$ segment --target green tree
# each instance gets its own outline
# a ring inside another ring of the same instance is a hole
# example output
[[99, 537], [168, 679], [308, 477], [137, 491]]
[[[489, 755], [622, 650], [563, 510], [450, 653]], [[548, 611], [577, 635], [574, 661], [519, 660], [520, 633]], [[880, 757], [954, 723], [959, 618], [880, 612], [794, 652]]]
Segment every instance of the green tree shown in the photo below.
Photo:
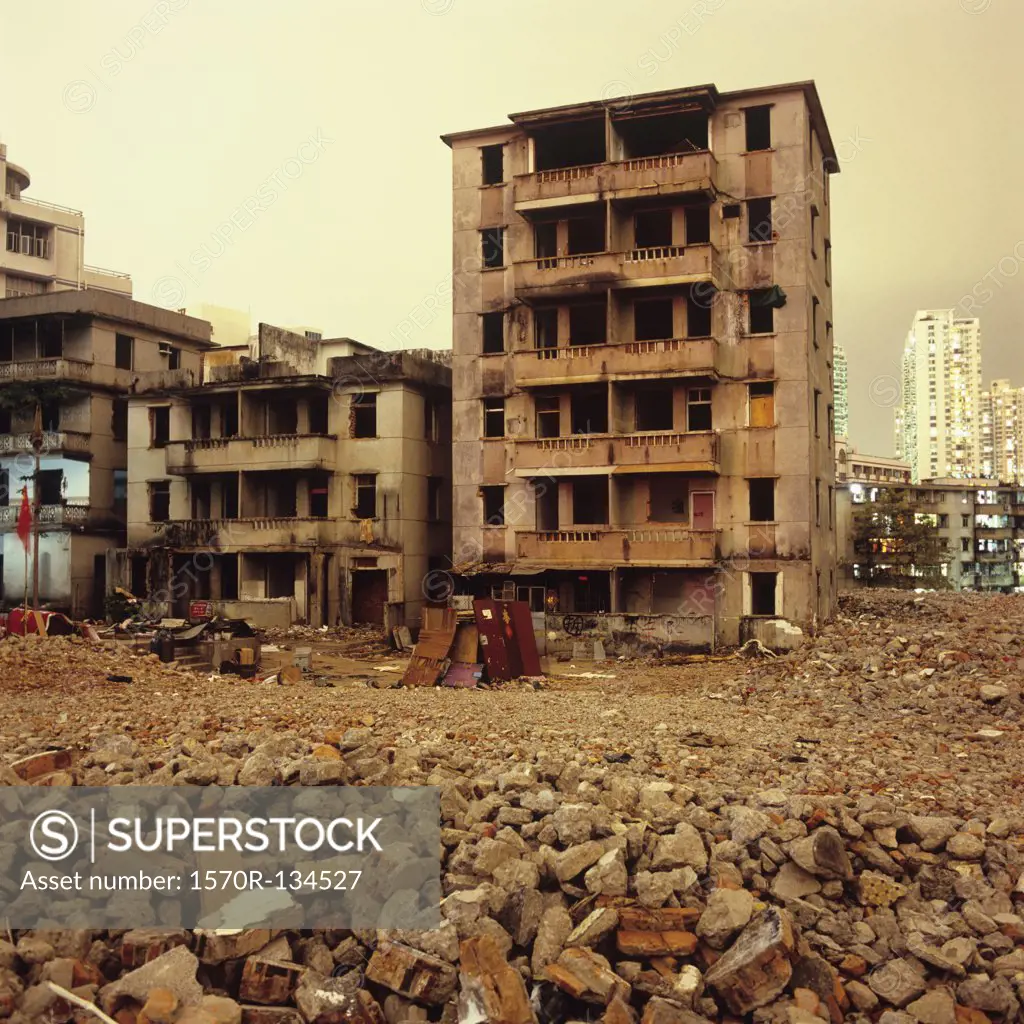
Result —
[[879, 488], [875, 501], [867, 501], [856, 506], [853, 515], [853, 548], [863, 577], [869, 585], [944, 587], [948, 584], [942, 574], [942, 566], [949, 562], [952, 554], [946, 542], [939, 534], [935, 515], [921, 511], [913, 502], [911, 493], [902, 488]]

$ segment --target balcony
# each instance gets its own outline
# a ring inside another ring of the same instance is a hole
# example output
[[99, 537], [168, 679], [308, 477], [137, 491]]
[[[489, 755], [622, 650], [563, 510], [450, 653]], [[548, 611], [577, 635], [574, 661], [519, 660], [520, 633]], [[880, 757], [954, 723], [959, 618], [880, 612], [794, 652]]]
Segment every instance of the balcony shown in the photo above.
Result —
[[57, 357], [0, 363], [0, 383], [8, 381], [59, 380], [67, 380], [79, 382], [92, 382], [94, 364], [80, 360]]
[[654, 196], [703, 195], [713, 199], [717, 185], [717, 162], [709, 151], [668, 154], [627, 160], [621, 162], [552, 169], [514, 176], [513, 183], [515, 208], [518, 213], [607, 198], [622, 200]]
[[598, 381], [610, 378], [657, 378], [669, 376], [716, 376], [719, 364], [719, 344], [712, 338], [678, 339], [635, 341], [603, 345], [531, 349], [514, 353], [515, 384], [520, 387], [545, 386], [569, 382], [578, 383]]
[[319, 546], [334, 541], [338, 521], [324, 518], [274, 517], [249, 517], [247, 518], [196, 520], [175, 520], [154, 526], [164, 528], [166, 542], [171, 546], [182, 548], [198, 547], [227, 551], [249, 548], [272, 550], [276, 548], [307, 547]]
[[576, 435], [566, 437], [516, 440], [515, 472], [520, 477], [571, 475], [589, 469], [610, 471], [616, 474], [652, 472], [689, 472], [720, 473], [720, 438], [713, 432], [676, 433], [672, 431], [628, 434]]
[[983, 551], [977, 552], [975, 558], [978, 563], [987, 564], [1011, 564], [1014, 559], [1014, 553], [1010, 549], [1001, 551]]
[[1014, 528], [1010, 526], [1004, 527], [976, 527], [976, 535], [979, 539], [996, 540], [1008, 540], [1013, 538], [1014, 534]]
[[719, 280], [719, 254], [713, 245], [667, 246], [624, 251], [536, 258], [517, 262], [513, 265], [513, 280], [517, 297], [527, 300], [546, 301], [592, 291], [595, 287], [630, 288], [688, 284], [708, 280]]
[[[68, 431], [43, 431], [40, 449], [40, 454], [51, 454], [57, 452], [91, 455], [90, 434]], [[0, 435], [0, 455], [22, 452], [34, 452], [31, 433]]]
[[974, 508], [974, 514], [978, 516], [983, 515], [1005, 515], [1010, 514], [1010, 504], [975, 503]]
[[167, 442], [166, 447], [167, 472], [174, 475], [186, 475], [196, 473], [229, 473], [243, 471], [319, 470], [333, 467], [336, 455], [336, 437], [332, 435], [268, 435], [266, 436], [199, 439]]
[[[85, 526], [89, 518], [90, 508], [85, 504], [45, 504], [38, 507], [38, 519], [40, 530], [44, 532], [55, 529]], [[15, 529], [20, 509], [20, 503], [0, 507], [0, 531], [9, 531]]]
[[672, 526], [649, 526], [628, 528], [600, 527], [552, 531], [516, 532], [517, 558], [557, 567], [604, 566], [610, 568], [622, 563], [644, 565], [708, 565], [718, 558], [718, 531], [698, 531]]

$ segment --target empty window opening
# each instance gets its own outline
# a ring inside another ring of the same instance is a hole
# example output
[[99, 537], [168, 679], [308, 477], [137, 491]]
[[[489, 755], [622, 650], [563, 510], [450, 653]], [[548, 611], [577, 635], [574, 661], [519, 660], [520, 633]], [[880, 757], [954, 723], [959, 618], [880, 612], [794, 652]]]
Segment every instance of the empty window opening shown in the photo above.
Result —
[[570, 344], [574, 346], [583, 345], [601, 345], [606, 343], [606, 325], [607, 313], [606, 306], [604, 302], [592, 304], [583, 304], [571, 306], [569, 312]]
[[61, 427], [61, 406], [59, 400], [47, 400], [40, 403], [41, 424], [43, 431], [58, 431]]
[[501, 184], [504, 180], [504, 146], [500, 144], [481, 147], [482, 181], [484, 185]]
[[834, 412], [834, 408], [832, 404], [827, 404], [827, 429], [828, 447], [832, 448], [832, 442], [835, 431]]
[[[828, 491], [828, 523], [830, 530], [834, 525], [834, 487], [829, 484]], [[947, 521], [946, 525], [948, 526], [948, 516], [946, 516]]]
[[239, 429], [239, 420], [237, 400], [232, 398], [221, 405], [221, 437], [234, 437], [238, 435]]
[[169, 440], [170, 407], [166, 406], [150, 407], [151, 447], [164, 447]]
[[666, 209], [637, 212], [634, 217], [634, 245], [636, 249], [667, 247], [673, 245], [672, 218], [672, 211]]
[[605, 252], [606, 247], [606, 232], [605, 209], [602, 205], [599, 213], [578, 217], [573, 217], [568, 220], [567, 254], [574, 255]]
[[813, 396], [814, 400], [813, 405], [814, 433], [816, 438], [820, 436], [820, 405], [822, 392], [818, 389], [814, 389]]
[[220, 578], [220, 596], [222, 600], [238, 600], [238, 555], [233, 553], [217, 556], [221, 566]]
[[773, 239], [772, 198], [764, 198], [752, 199], [747, 202], [748, 220], [748, 242], [769, 242]]
[[761, 616], [772, 616], [776, 614], [776, 593], [777, 573], [771, 572], [751, 572], [750, 576], [751, 594], [751, 614]]
[[817, 246], [816, 242], [817, 236], [817, 225], [819, 216], [819, 212], [816, 206], [812, 205], [810, 209], [810, 242], [811, 254], [813, 258], [817, 259]]
[[704, 431], [712, 429], [712, 393], [710, 388], [690, 388], [687, 393], [687, 431]]
[[168, 345], [160, 345], [161, 354], [165, 356], [167, 360], [167, 370], [179, 370], [181, 366], [181, 349], [177, 347]]
[[536, 309], [534, 313], [535, 345], [537, 349], [557, 349], [558, 340], [558, 312], [556, 308]]
[[481, 314], [482, 352], [486, 354], [496, 354], [504, 351], [504, 314], [500, 311]]
[[824, 269], [825, 283], [828, 286], [831, 282], [831, 254], [832, 248], [830, 240], [826, 238], [824, 242], [824, 255], [825, 265]]
[[775, 480], [771, 478], [754, 478], [748, 480], [749, 492], [749, 520], [756, 522], [770, 522], [775, 520]]
[[552, 259], [558, 256], [558, 227], [557, 222], [551, 221], [537, 223], [534, 228], [534, 241], [535, 257], [539, 259]]
[[294, 556], [287, 554], [276, 554], [266, 556], [264, 572], [265, 585], [268, 598], [284, 598], [294, 596], [295, 586], [295, 563]]
[[540, 129], [533, 134], [535, 171], [541, 171], [565, 167], [591, 165], [606, 162], [605, 122], [604, 117], [562, 124], [548, 128]]
[[815, 479], [815, 522], [817, 526], [821, 526], [821, 510], [820, 506], [821, 502], [821, 483], [820, 479]]
[[572, 503], [573, 523], [579, 525], [607, 525], [609, 516], [609, 478], [605, 476], [586, 476], [572, 479]]
[[775, 407], [774, 382], [753, 382], [748, 385], [749, 411], [749, 427], [770, 427], [775, 425]]
[[62, 469], [40, 470], [35, 476], [37, 485], [39, 489], [39, 504], [44, 505], [59, 505], [64, 497], [65, 478]]
[[134, 368], [134, 339], [130, 336], [118, 333], [115, 337], [115, 368], [130, 370]]
[[673, 303], [671, 299], [658, 299], [654, 300], [638, 301], [634, 303], [634, 337], [638, 341], [669, 339], [674, 337]]
[[723, 205], [722, 210], [723, 219], [740, 219], [742, 211], [741, 204], [735, 203], [737, 204], [727, 204]]
[[274, 518], [295, 518], [298, 513], [297, 489], [294, 476], [289, 473], [276, 476], [271, 476], [259, 496], [267, 515]]
[[712, 309], [717, 294], [710, 282], [691, 286], [686, 296], [687, 332], [687, 338], [703, 338], [710, 337], [712, 333]]
[[677, 474], [653, 474], [650, 478], [648, 520], [656, 523], [673, 522], [688, 522], [688, 484], [685, 476]]
[[500, 485], [481, 486], [483, 510], [483, 519], [484, 525], [492, 527], [500, 527], [505, 525], [505, 486]]
[[771, 303], [771, 295], [772, 289], [759, 289], [748, 292], [749, 334], [765, 334], [774, 332], [774, 307]]
[[746, 147], [747, 152], [767, 150], [771, 148], [771, 105], [765, 105], [745, 109]]
[[222, 479], [221, 486], [221, 503], [222, 519], [236, 519], [239, 515], [239, 479], [237, 475], [232, 475]]
[[327, 435], [329, 422], [328, 416], [329, 402], [328, 396], [323, 394], [315, 394], [310, 396], [308, 404], [309, 433], [316, 435]]
[[689, 207], [685, 212], [685, 221], [686, 245], [710, 244], [710, 207], [706, 206]]
[[194, 480], [191, 485], [191, 494], [192, 518], [198, 520], [207, 520], [212, 518], [211, 513], [212, 508], [211, 499], [211, 484], [209, 480]]
[[170, 481], [153, 481], [148, 484], [150, 522], [169, 522], [170, 488]]
[[[8, 408], [0, 407], [0, 434], [8, 434], [12, 433], [12, 411]], [[8, 492], [0, 489], [0, 495], [4, 495]]]
[[377, 438], [377, 395], [373, 393], [362, 392], [352, 396], [352, 438]]
[[354, 498], [353, 515], [359, 519], [371, 519], [377, 517], [376, 474], [358, 474], [353, 477]]
[[266, 426], [266, 434], [274, 436], [294, 436], [298, 429], [298, 419], [297, 406], [294, 401], [281, 399], [269, 400], [264, 407], [264, 414]]
[[505, 398], [485, 398], [483, 402], [483, 435], [487, 438], [500, 438], [505, 436]]
[[192, 437], [195, 439], [207, 439], [211, 437], [211, 407], [205, 404], [197, 405], [192, 408]]
[[620, 117], [615, 120], [616, 132], [622, 140], [627, 158], [636, 158], [669, 154], [702, 151], [708, 148], [709, 133], [707, 112], [698, 109], [679, 113]]
[[310, 475], [308, 487], [309, 493], [309, 514], [311, 518], [327, 518], [329, 509], [329, 475], [324, 472], [317, 472]]
[[550, 478], [543, 480], [536, 480], [532, 483], [534, 494], [537, 522], [537, 529], [541, 531], [554, 531], [558, 529], [559, 523], [559, 511], [558, 484]]
[[819, 338], [818, 323], [819, 319], [820, 303], [817, 298], [812, 296], [811, 321], [811, 328], [813, 347], [818, 349], [819, 345]]
[[558, 397], [538, 397], [535, 402], [536, 420], [536, 437], [541, 438], [552, 438], [559, 437], [561, 433], [560, 426], [560, 401]]
[[429, 522], [440, 522], [443, 517], [442, 501], [443, 489], [443, 478], [435, 476], [426, 477], [427, 489], [427, 518]]
[[486, 229], [480, 232], [481, 238], [481, 255], [483, 267], [488, 269], [504, 267], [504, 229], [500, 227]]
[[603, 434], [608, 432], [608, 401], [606, 388], [575, 388], [571, 395], [571, 428], [573, 434]]
[[569, 585], [568, 594], [563, 588], [562, 593], [566, 601], [565, 611], [588, 614], [606, 612], [610, 609], [610, 572], [591, 572], [576, 576]]
[[637, 431], [665, 431], [672, 430], [674, 425], [673, 406], [674, 394], [671, 386], [660, 386], [662, 387], [639, 388], [634, 395], [635, 421]]

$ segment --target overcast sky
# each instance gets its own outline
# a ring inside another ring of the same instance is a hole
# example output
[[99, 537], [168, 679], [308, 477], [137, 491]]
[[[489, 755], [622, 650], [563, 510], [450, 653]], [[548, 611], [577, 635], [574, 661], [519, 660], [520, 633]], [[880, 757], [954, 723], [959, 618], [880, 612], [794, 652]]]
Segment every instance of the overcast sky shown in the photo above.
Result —
[[[439, 134], [500, 123], [510, 111], [713, 82], [723, 91], [814, 78], [835, 141], [861, 140], [832, 187], [832, 228], [835, 337], [850, 357], [851, 436], [862, 451], [892, 452], [892, 407], [899, 352], [915, 308], [973, 307], [982, 318], [985, 380], [1005, 375], [1024, 385], [1024, 174], [1021, 112], [1024, 5], [1020, 0], [553, 0], [392, 0], [273, 3], [256, 0], [109, 0], [93, 5], [55, 0], [45, 3], [5, 3], [0, 14], [0, 138], [34, 179], [28, 195], [85, 210], [87, 262], [132, 273], [136, 299], [177, 306], [208, 302], [251, 309], [253, 321], [310, 325], [385, 347], [397, 347], [410, 313], [429, 296], [443, 295], [451, 266], [450, 155]], [[450, 345], [450, 309], [444, 308], [406, 332], [409, 345]], [[221, 230], [233, 217], [244, 229]]]

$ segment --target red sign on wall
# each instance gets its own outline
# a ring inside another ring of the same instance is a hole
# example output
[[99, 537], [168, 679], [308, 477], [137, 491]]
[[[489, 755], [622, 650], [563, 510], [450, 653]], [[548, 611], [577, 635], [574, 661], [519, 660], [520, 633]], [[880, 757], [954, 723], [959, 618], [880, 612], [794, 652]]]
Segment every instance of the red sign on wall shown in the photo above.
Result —
[[212, 618], [212, 613], [211, 602], [204, 600], [196, 600], [189, 603], [189, 619], [193, 621]]

